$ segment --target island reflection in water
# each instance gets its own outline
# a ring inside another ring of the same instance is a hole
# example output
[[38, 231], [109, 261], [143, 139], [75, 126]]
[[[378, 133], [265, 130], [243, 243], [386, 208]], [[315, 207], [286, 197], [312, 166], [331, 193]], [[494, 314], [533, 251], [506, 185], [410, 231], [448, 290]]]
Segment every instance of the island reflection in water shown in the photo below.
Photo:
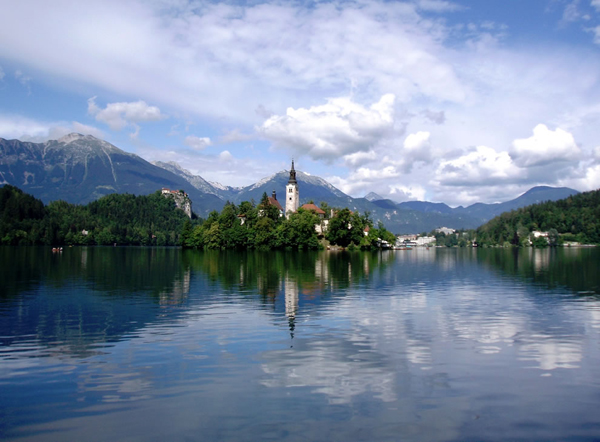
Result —
[[447, 440], [567, 439], [592, 440], [600, 437], [600, 419], [595, 411], [600, 395], [600, 340], [599, 255], [597, 249], [515, 250], [428, 249], [377, 253], [285, 252], [204, 252], [142, 248], [72, 248], [57, 256], [46, 249], [0, 248], [3, 272], [0, 303], [0, 438], [7, 440]]

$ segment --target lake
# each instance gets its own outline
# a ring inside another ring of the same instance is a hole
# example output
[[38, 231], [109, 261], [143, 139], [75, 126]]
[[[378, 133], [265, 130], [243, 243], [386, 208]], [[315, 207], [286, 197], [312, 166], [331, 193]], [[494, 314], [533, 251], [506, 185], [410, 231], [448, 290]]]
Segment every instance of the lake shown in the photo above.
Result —
[[60, 254], [45, 248], [2, 248], [0, 259], [0, 439], [26, 441], [538, 441], [542, 440], [585, 441], [600, 440], [600, 250], [595, 248], [527, 249], [423, 249], [376, 252], [207, 252], [165, 248], [67, 248]]

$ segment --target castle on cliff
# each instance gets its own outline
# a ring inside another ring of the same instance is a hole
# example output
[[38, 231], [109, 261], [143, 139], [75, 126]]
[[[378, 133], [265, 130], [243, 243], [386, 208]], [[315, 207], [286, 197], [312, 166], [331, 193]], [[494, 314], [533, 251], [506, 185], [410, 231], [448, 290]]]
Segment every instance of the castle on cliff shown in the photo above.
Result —
[[169, 198], [173, 198], [177, 207], [178, 208], [184, 211], [191, 220], [192, 216], [192, 202], [186, 193], [182, 190], [171, 190], [167, 188], [162, 188], [161, 192], [164, 197]]

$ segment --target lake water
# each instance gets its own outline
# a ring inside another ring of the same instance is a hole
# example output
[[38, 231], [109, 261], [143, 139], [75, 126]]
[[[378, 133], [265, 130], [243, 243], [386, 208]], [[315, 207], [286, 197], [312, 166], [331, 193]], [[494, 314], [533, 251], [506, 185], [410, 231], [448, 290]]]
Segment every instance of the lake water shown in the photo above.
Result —
[[172, 248], [67, 248], [60, 255], [43, 248], [0, 248], [0, 439], [26, 441], [476, 441], [600, 440], [600, 249], [520, 250], [427, 249], [370, 253], [314, 252], [201, 252]]

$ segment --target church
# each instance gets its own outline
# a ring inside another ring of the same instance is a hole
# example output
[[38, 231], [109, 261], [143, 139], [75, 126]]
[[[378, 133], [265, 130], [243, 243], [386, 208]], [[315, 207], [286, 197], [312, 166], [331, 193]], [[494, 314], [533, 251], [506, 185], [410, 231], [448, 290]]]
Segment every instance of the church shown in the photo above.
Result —
[[288, 182], [286, 186], [286, 194], [285, 215], [288, 219], [293, 212], [297, 212], [299, 205], [299, 192], [298, 183], [296, 179], [296, 172], [294, 166], [294, 162], [292, 159], [292, 164], [290, 172], [290, 176]]

